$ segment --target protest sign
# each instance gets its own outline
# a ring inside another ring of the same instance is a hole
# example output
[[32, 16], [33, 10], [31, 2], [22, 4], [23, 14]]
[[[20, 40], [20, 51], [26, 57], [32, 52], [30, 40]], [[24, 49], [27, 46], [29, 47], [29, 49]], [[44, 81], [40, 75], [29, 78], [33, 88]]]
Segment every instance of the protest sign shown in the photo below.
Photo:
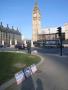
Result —
[[27, 78], [32, 75], [32, 72], [30, 67], [28, 67], [24, 69], [24, 73], [26, 78]]
[[17, 84], [18, 85], [24, 81], [25, 79], [25, 77], [23, 71], [21, 71], [17, 73], [16, 72], [15, 77]]
[[31, 68], [33, 75], [37, 70], [37, 68], [35, 64], [33, 64], [32, 66], [31, 64]]

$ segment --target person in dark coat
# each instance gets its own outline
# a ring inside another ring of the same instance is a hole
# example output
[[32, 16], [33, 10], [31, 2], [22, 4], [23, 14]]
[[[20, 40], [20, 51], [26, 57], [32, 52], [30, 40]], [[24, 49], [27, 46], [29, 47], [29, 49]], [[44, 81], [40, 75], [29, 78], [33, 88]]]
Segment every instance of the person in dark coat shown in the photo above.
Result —
[[29, 42], [27, 43], [27, 47], [28, 53], [32, 54], [31, 53], [31, 43]]

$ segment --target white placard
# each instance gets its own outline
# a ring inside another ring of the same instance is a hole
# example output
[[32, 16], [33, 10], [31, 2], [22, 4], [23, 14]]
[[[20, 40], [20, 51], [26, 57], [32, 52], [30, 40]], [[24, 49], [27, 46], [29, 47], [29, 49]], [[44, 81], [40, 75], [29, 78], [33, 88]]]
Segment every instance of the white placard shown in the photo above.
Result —
[[15, 74], [15, 78], [18, 86], [20, 83], [23, 83], [21, 82], [25, 80], [25, 77], [23, 71], [21, 71]]
[[32, 71], [30, 67], [28, 67], [24, 69], [24, 73], [26, 78], [27, 78], [32, 75]]
[[38, 54], [38, 51], [36, 50], [34, 50], [30, 53], [34, 54]]
[[32, 66], [31, 64], [31, 68], [33, 75], [37, 70], [37, 68], [35, 64], [33, 64]]

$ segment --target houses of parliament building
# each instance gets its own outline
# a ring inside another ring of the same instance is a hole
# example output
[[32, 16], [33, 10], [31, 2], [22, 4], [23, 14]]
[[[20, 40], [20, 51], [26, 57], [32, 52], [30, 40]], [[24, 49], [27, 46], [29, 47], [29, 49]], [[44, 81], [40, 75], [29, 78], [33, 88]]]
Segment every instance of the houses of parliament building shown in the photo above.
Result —
[[[46, 28], [42, 28], [41, 25], [41, 16], [40, 12], [37, 1], [34, 6], [33, 12], [32, 15], [32, 41], [35, 42], [41, 40], [39, 41], [46, 40], [44, 41], [49, 40], [58, 40], [59, 39], [57, 31], [57, 27], [52, 27], [48, 28], [50, 27]], [[68, 40], [68, 23], [66, 23], [61, 27], [62, 29], [62, 39], [64, 40]]]
[[17, 27], [17, 30], [14, 29], [12, 25], [12, 28], [10, 29], [7, 23], [7, 27], [5, 27], [1, 24], [3, 23], [1, 21], [0, 28], [0, 45], [11, 46], [21, 43], [21, 34], [18, 29]]

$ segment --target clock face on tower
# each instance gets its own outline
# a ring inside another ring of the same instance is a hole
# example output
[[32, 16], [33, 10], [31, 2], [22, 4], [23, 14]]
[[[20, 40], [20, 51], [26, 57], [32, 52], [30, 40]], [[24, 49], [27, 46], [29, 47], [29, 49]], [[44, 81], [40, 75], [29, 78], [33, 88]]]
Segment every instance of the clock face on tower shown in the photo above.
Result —
[[34, 14], [34, 17], [36, 17], [36, 14]]

